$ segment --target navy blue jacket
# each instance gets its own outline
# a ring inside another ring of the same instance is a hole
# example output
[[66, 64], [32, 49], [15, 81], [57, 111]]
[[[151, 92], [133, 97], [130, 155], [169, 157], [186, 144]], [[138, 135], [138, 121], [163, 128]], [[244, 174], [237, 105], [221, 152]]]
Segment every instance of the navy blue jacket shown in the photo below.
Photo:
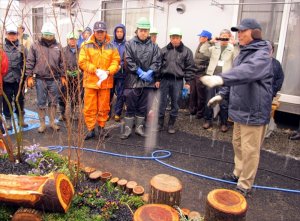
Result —
[[281, 88], [284, 80], [284, 75], [281, 64], [280, 63], [277, 59], [273, 58], [272, 58], [273, 74], [274, 72], [272, 88], [273, 88], [273, 97], [275, 97], [278, 91], [280, 91]]
[[[126, 74], [125, 75], [124, 64], [124, 55], [125, 51], [126, 35], [126, 29], [124, 25], [122, 24], [120, 24], [116, 26], [114, 30], [114, 38], [112, 42], [116, 47], [117, 48], [121, 59], [120, 63], [121, 67], [119, 71], [114, 75], [114, 78], [125, 78]], [[124, 34], [123, 39], [118, 40], [116, 36], [116, 31], [118, 28], [122, 28]]]
[[272, 61], [270, 54], [271, 47], [268, 42], [255, 40], [250, 43], [250, 44], [240, 47], [240, 52], [234, 61], [233, 68], [230, 70], [221, 74], [224, 82], [224, 86], [230, 86], [228, 87], [222, 87], [219, 93], [222, 97], [229, 95], [229, 117], [235, 122], [247, 125], [264, 125], [269, 123], [271, 110], [272, 96], [272, 84], [273, 80]]

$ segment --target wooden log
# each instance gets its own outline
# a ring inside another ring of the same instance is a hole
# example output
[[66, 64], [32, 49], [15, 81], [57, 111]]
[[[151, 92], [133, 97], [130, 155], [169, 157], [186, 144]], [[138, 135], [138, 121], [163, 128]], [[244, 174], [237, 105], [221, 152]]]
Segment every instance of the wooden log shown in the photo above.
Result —
[[45, 176], [28, 176], [8, 175], [0, 174], [0, 202], [11, 203], [28, 208], [32, 208], [37, 209], [44, 211], [61, 212], [67, 212], [71, 203], [72, 198], [74, 194], [74, 190], [73, 186], [68, 177], [61, 173], [51, 173]]
[[125, 190], [126, 185], [128, 181], [125, 179], [120, 179], [117, 183], [118, 187], [122, 190]]
[[226, 189], [215, 189], [208, 194], [206, 203], [205, 216], [205, 221], [246, 221], [247, 204], [246, 200], [243, 195], [235, 191]]
[[84, 167], [83, 172], [87, 175], [89, 176], [90, 174], [96, 171], [96, 169], [91, 167]]
[[119, 179], [118, 177], [113, 177], [110, 181], [110, 182], [113, 186], [117, 186], [117, 181], [118, 183]]
[[166, 204], [170, 206], [174, 206], [175, 205], [180, 206], [181, 195], [182, 185], [181, 183], [176, 177], [165, 174], [160, 174], [153, 177], [150, 182], [151, 187], [150, 192], [150, 197], [149, 202], [152, 203]]
[[15, 213], [12, 218], [12, 221], [42, 221], [42, 216], [40, 212], [36, 210], [28, 208], [19, 208]]
[[167, 205], [157, 204], [147, 204], [143, 206], [139, 208], [138, 208], [134, 214], [134, 221], [156, 221], [160, 220], [167, 221], [179, 221], [179, 216], [176, 210], [171, 207]]
[[112, 178], [112, 174], [109, 172], [103, 172], [101, 176], [101, 181], [104, 182], [105, 182], [111, 179]]
[[133, 190], [133, 194], [137, 196], [142, 196], [144, 193], [144, 188], [141, 186], [138, 185], [134, 187]]
[[89, 174], [89, 179], [93, 181], [97, 181], [101, 179], [102, 173], [103, 175], [102, 171], [97, 170]]
[[129, 181], [128, 183], [127, 181], [126, 188], [126, 192], [129, 194], [131, 194], [133, 190], [134, 187], [138, 185], [137, 184], [135, 181]]

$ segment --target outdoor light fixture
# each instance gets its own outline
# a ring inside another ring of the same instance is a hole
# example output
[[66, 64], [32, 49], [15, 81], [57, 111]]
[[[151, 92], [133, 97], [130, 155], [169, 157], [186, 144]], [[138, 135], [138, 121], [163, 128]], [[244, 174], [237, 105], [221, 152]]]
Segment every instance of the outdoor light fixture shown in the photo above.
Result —
[[179, 4], [176, 8], [177, 13], [182, 14], [184, 13], [186, 8], [184, 4]]

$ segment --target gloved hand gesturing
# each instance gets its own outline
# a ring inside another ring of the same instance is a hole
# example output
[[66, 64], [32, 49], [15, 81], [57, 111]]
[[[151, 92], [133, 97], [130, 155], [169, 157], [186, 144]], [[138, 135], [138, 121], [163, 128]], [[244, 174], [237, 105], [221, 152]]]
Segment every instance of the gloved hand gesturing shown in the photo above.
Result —
[[99, 79], [99, 81], [95, 84], [100, 88], [102, 82], [107, 79], [108, 75], [106, 71], [99, 69], [97, 69], [96, 72], [96, 74]]
[[223, 99], [221, 95], [217, 95], [215, 96], [209, 100], [207, 106], [209, 107], [213, 107], [222, 101], [222, 99]]
[[224, 84], [222, 77], [215, 75], [211, 75], [213, 76], [206, 76], [200, 77], [201, 82], [208, 87], [211, 88], [218, 86], [220, 86]]

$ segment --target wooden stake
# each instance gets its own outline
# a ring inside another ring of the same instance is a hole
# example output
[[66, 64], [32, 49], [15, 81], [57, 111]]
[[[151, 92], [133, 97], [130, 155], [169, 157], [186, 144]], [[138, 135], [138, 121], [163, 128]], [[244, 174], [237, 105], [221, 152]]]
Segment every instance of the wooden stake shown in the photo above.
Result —
[[92, 181], [96, 181], [100, 180], [101, 177], [103, 173], [102, 172], [102, 171], [97, 170], [89, 174], [89, 179], [94, 180]]
[[96, 171], [96, 169], [91, 167], [84, 167], [83, 172], [89, 176], [90, 174]]
[[134, 214], [134, 221], [156, 221], [160, 220], [167, 221], [179, 221], [179, 216], [176, 210], [171, 207], [167, 205], [157, 204], [147, 204], [143, 206], [139, 208], [138, 208]]
[[126, 192], [129, 194], [133, 193], [132, 192], [134, 187], [138, 185], [137, 184], [135, 181], [129, 181], [126, 185]]
[[101, 176], [101, 181], [104, 182], [105, 182], [111, 179], [112, 175], [110, 172], [103, 172], [103, 174]]
[[125, 190], [126, 185], [128, 181], [125, 179], [120, 179], [117, 183], [117, 184], [121, 190]]
[[119, 179], [118, 177], [113, 177], [110, 181], [110, 182], [113, 186], [117, 186], [117, 181], [118, 183]]
[[181, 182], [176, 178], [176, 177], [165, 174], [160, 174], [153, 177], [150, 182], [151, 187], [150, 196], [150, 203], [157, 203], [166, 204], [172, 206], [176, 205], [178, 206], [180, 205], [182, 186]]
[[235, 191], [226, 189], [215, 189], [208, 194], [206, 204], [205, 217], [205, 221], [246, 221], [247, 204], [246, 200], [243, 195]]
[[144, 188], [141, 186], [138, 185], [134, 187], [133, 190], [133, 194], [137, 196], [142, 196], [144, 193]]

